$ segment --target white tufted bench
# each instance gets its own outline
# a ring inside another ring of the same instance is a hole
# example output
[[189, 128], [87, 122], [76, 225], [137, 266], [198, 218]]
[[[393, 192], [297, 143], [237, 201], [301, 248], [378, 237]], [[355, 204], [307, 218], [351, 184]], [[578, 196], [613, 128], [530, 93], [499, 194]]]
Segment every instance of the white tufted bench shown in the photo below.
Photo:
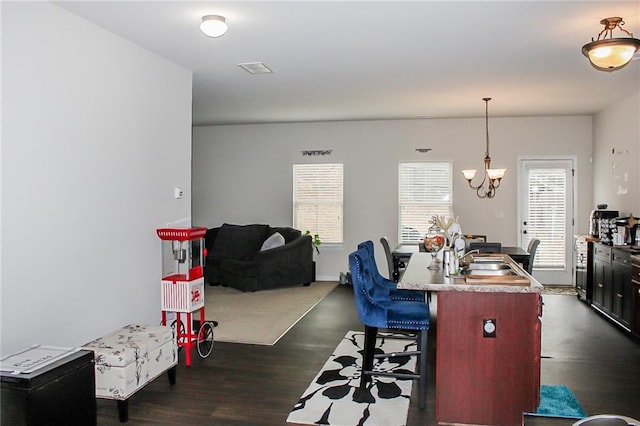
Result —
[[177, 344], [173, 328], [166, 326], [127, 325], [123, 328], [86, 344], [81, 349], [93, 350], [95, 354], [96, 397], [117, 400], [120, 422], [126, 422], [128, 418], [128, 398], [147, 384], [167, 370], [170, 383], [175, 384], [176, 365], [178, 361]]

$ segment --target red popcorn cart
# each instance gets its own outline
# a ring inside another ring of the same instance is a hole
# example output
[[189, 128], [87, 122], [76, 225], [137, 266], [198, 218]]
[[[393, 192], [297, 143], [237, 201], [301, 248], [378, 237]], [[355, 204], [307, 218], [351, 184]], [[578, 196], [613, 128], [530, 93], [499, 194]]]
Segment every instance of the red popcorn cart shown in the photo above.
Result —
[[[207, 228], [201, 227], [192, 228], [163, 228], [157, 229], [157, 235], [162, 241], [162, 275], [161, 304], [162, 308], [161, 317], [162, 325], [166, 325], [168, 312], [175, 313], [176, 318], [172, 325], [176, 331], [177, 344], [179, 348], [186, 347], [186, 365], [191, 366], [191, 346], [196, 345], [199, 355], [204, 358], [212, 352], [214, 339], [213, 334], [213, 328], [217, 323], [205, 320], [204, 278], [203, 271], [206, 252], [204, 239]], [[199, 321], [192, 321], [192, 313], [199, 310]]]

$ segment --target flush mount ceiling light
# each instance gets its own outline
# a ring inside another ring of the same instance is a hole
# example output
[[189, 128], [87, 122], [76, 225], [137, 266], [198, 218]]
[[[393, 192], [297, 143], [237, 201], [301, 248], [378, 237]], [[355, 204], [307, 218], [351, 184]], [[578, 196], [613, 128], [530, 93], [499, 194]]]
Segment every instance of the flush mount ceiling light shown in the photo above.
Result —
[[[482, 181], [476, 186], [472, 185], [472, 180], [476, 173], [475, 169], [462, 170], [463, 175], [468, 182], [470, 187], [475, 190], [479, 198], [493, 198], [505, 173], [506, 169], [491, 169], [491, 159], [489, 153], [489, 142], [488, 119], [488, 103], [492, 98], [482, 98], [485, 103], [485, 113], [486, 135], [486, 150], [484, 160], [484, 172]], [[487, 185], [485, 188], [485, 181]]]
[[207, 15], [202, 17], [202, 22], [200, 26], [201, 30], [206, 36], [216, 38], [221, 36], [226, 33], [228, 28], [226, 23], [226, 19], [222, 16], [218, 15]]
[[[633, 34], [622, 28], [624, 22], [622, 18], [618, 17], [603, 18], [600, 22], [605, 27], [598, 35], [595, 41], [592, 37], [592, 42], [585, 44], [582, 48], [582, 53], [587, 57], [594, 68], [603, 71], [611, 72], [622, 68], [630, 62], [636, 52], [640, 47], [640, 40], [633, 38]], [[612, 32], [617, 28], [630, 37], [614, 38]]]

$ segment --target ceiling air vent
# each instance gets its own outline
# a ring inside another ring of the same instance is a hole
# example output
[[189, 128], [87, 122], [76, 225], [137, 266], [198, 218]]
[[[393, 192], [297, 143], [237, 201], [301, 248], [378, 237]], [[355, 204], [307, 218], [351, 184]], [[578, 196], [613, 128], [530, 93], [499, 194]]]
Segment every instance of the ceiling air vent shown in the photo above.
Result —
[[247, 63], [241, 63], [237, 65], [251, 74], [263, 74], [272, 73], [273, 71], [266, 66], [260, 62], [251, 62]]

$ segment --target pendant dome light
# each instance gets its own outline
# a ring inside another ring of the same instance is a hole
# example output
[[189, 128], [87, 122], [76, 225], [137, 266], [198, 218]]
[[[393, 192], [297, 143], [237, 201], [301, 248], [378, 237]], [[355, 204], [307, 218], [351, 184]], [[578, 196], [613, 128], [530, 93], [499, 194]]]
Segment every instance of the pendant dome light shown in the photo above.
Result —
[[[598, 35], [595, 41], [592, 37], [592, 42], [585, 44], [582, 48], [582, 52], [589, 60], [593, 67], [601, 71], [611, 72], [625, 67], [631, 60], [640, 47], [640, 40], [633, 38], [633, 34], [622, 28], [624, 24], [624, 20], [619, 17], [604, 18], [599, 22], [605, 27]], [[613, 38], [612, 32], [616, 28], [628, 35], [628, 37]]]

